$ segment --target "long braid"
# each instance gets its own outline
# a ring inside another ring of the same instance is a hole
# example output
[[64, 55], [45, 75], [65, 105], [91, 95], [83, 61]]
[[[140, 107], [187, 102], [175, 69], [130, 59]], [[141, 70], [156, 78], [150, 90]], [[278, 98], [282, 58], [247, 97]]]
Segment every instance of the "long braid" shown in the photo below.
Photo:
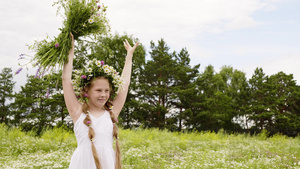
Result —
[[115, 116], [115, 115], [111, 109], [111, 107], [114, 105], [109, 101], [107, 101], [104, 107], [107, 111], [109, 111], [111, 119], [113, 123], [113, 136], [116, 140], [116, 145], [115, 149], [116, 153], [116, 158], [115, 169], [122, 169], [121, 160], [121, 154], [119, 145], [118, 140], [118, 128], [116, 124], [118, 121], [116, 117]]
[[89, 127], [88, 136], [91, 141], [91, 146], [94, 159], [95, 163], [97, 169], [102, 169], [101, 162], [100, 164], [100, 159], [99, 157], [95, 146], [93, 140], [95, 136], [95, 134], [94, 130], [91, 126], [91, 121], [92, 123], [88, 110], [89, 107], [88, 104], [84, 101], [83, 103], [82, 110], [86, 115], [86, 117], [83, 122], [85, 125]]

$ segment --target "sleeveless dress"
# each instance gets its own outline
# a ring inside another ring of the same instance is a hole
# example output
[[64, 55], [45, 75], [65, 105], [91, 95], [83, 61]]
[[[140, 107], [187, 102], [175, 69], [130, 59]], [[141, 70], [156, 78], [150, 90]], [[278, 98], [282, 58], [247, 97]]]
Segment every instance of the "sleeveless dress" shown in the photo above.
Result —
[[[105, 111], [105, 112], [101, 117], [97, 118], [90, 114], [91, 119], [93, 128], [95, 132], [94, 144], [97, 150], [98, 155], [103, 169], [115, 169], [115, 152], [113, 148], [113, 134], [112, 136], [113, 128], [113, 124], [109, 112]], [[86, 116], [83, 112], [76, 122], [74, 126], [74, 130], [77, 142], [77, 147], [72, 157], [70, 162], [69, 169], [96, 169], [96, 167], [93, 156], [91, 146], [91, 141], [88, 136], [88, 131], [89, 129], [83, 122]]]

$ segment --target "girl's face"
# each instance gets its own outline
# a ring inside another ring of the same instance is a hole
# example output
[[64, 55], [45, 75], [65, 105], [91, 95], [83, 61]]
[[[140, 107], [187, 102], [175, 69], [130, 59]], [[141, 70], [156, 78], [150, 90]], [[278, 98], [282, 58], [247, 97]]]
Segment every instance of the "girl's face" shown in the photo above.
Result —
[[98, 108], [102, 108], [108, 100], [110, 96], [110, 87], [109, 82], [107, 79], [103, 78], [97, 78], [90, 83], [92, 83], [90, 88], [88, 91], [88, 97], [90, 106], [92, 106]]

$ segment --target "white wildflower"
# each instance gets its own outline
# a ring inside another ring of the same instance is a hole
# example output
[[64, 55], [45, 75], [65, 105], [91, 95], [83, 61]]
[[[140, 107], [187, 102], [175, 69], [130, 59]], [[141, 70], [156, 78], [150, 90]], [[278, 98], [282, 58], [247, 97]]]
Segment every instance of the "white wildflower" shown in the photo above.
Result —
[[94, 22], [94, 19], [90, 18], [88, 21], [90, 24]]
[[105, 68], [104, 67], [104, 72], [107, 73], [109, 72], [109, 69]]
[[100, 61], [96, 61], [96, 64], [97, 66], [101, 66], [101, 62]]

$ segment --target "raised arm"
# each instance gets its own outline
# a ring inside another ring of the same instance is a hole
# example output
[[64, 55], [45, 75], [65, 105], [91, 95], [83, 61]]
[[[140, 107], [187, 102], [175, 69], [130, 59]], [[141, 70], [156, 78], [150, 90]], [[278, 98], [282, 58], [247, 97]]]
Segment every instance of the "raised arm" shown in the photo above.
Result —
[[125, 90], [120, 90], [118, 94], [113, 102], [114, 107], [113, 108], [113, 112], [115, 113], [116, 117], [118, 117], [125, 103], [127, 95], [130, 82], [132, 66], [132, 60], [133, 54], [135, 50], [139, 43], [136, 43], [132, 48], [131, 46], [126, 39], [124, 43], [125, 48], [127, 51], [127, 55], [126, 57], [124, 66], [121, 77], [123, 79], [124, 83], [123, 88]]
[[71, 33], [72, 43], [72, 47], [69, 52], [68, 59], [68, 63], [65, 63], [63, 67], [62, 75], [63, 91], [65, 102], [69, 113], [74, 123], [75, 123], [80, 116], [81, 112], [82, 105], [81, 104], [77, 99], [75, 94], [71, 80], [72, 76], [73, 61], [74, 55], [74, 39], [72, 34]]

